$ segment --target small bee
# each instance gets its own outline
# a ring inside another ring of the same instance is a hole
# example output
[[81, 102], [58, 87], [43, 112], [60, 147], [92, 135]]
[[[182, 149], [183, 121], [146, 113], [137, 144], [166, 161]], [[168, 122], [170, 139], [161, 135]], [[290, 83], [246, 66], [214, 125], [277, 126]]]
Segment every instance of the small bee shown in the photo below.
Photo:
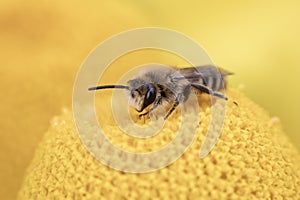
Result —
[[133, 79], [128, 81], [126, 85], [107, 85], [92, 87], [87, 90], [95, 90], [112, 88], [125, 89], [129, 105], [136, 109], [140, 113], [152, 104], [152, 106], [146, 113], [140, 114], [143, 115], [148, 114], [164, 103], [173, 103], [172, 107], [168, 111], [164, 117], [165, 121], [172, 113], [179, 104], [185, 102], [188, 98], [192, 90], [196, 93], [198, 92], [205, 93], [227, 100], [227, 97], [217, 91], [223, 90], [226, 86], [226, 76], [233, 74], [224, 70], [211, 65], [185, 68], [177, 68], [173, 67], [167, 68], [159, 68], [145, 71]]

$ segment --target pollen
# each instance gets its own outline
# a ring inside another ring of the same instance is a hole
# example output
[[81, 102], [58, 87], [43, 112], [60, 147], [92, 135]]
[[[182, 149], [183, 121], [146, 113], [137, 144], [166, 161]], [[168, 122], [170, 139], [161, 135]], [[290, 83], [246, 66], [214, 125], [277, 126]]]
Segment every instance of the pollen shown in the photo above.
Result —
[[[197, 131], [193, 143], [181, 157], [172, 164], [164, 168], [148, 173], [125, 173], [108, 167], [100, 162], [92, 155], [86, 149], [78, 136], [71, 110], [65, 109], [61, 115], [54, 118], [51, 126], [37, 149], [34, 159], [29, 167], [19, 194], [19, 199], [154, 199], [287, 199], [300, 199], [300, 156], [287, 137], [281, 129], [279, 119], [270, 117], [266, 111], [244, 96], [241, 92], [229, 89], [226, 94], [228, 98], [226, 105], [226, 114], [220, 137], [212, 151], [204, 159], [199, 159], [199, 150], [203, 142], [211, 120], [211, 106], [202, 100], [200, 106], [200, 121], [197, 125]], [[161, 131], [151, 139], [135, 139], [125, 134], [108, 120], [107, 125], [103, 127], [112, 143], [120, 148], [133, 152], [151, 152], [163, 147], [172, 141], [176, 136], [176, 130], [180, 127], [181, 113], [178, 109], [167, 121]], [[91, 131], [95, 130], [87, 123], [86, 125]], [[194, 116], [189, 116], [190, 120], [194, 120]], [[215, 109], [222, 109], [218, 105]], [[189, 131], [188, 124], [185, 131]]]

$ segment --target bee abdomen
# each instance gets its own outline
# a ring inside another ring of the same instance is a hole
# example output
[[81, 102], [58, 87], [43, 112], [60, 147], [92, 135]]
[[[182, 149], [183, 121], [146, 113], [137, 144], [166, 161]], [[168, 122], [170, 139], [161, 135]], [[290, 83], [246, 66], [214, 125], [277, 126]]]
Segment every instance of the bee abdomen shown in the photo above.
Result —
[[193, 83], [202, 84], [215, 91], [220, 91], [226, 88], [226, 77], [227, 75], [231, 75], [232, 73], [216, 67], [211, 65], [205, 65], [203, 66], [193, 67], [187, 68], [183, 68], [179, 69], [181, 76], [177, 75], [173, 75], [172, 78], [175, 79], [180, 79], [184, 78], [191, 83]]
[[224, 89], [225, 89], [226, 83], [226, 82], [225, 78], [220, 75], [216, 75], [218, 76], [210, 76], [203, 79], [205, 80], [202, 80], [202, 83], [214, 91], [220, 91]]
[[217, 68], [214, 66], [213, 66], [207, 65], [209, 66], [204, 66], [196, 67], [197, 70], [200, 75], [201, 73], [200, 79], [203, 79], [198, 81], [200, 82], [200, 83], [205, 85], [211, 89], [215, 91], [220, 91], [225, 89], [226, 87], [226, 77], [227, 75], [231, 75], [233, 73], [231, 73], [219, 68]]

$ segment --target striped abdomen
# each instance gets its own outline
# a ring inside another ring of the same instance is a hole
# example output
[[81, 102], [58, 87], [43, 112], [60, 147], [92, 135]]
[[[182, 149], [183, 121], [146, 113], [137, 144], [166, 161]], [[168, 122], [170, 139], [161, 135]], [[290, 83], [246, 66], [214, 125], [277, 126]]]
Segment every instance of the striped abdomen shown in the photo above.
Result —
[[225, 71], [225, 70], [208, 65], [209, 66], [203, 66], [187, 68], [183, 68], [179, 69], [180, 74], [184, 76], [185, 79], [192, 83], [202, 84], [208, 87], [214, 91], [220, 91], [226, 88], [226, 77], [227, 75], [231, 75], [232, 73]]

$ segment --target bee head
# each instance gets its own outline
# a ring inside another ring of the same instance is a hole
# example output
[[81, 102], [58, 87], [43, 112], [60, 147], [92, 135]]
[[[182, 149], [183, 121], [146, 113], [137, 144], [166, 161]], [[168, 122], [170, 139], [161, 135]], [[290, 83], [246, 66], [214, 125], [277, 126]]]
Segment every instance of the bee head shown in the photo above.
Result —
[[129, 81], [128, 82], [128, 86], [120, 85], [106, 85], [91, 87], [87, 89], [91, 91], [103, 89], [113, 89], [111, 88], [125, 89], [126, 95], [127, 93], [128, 101], [129, 105], [130, 105], [135, 108], [138, 112], [142, 112], [146, 107], [153, 103], [156, 98], [156, 89], [154, 85], [152, 84], [139, 79], [134, 79]]
[[141, 80], [137, 79], [133, 79], [133, 80], [128, 81], [129, 88], [128, 93], [128, 99], [129, 105], [130, 105], [135, 108], [138, 112], [142, 112], [146, 107], [153, 103], [156, 97], [156, 89], [153, 84], [145, 82]]

